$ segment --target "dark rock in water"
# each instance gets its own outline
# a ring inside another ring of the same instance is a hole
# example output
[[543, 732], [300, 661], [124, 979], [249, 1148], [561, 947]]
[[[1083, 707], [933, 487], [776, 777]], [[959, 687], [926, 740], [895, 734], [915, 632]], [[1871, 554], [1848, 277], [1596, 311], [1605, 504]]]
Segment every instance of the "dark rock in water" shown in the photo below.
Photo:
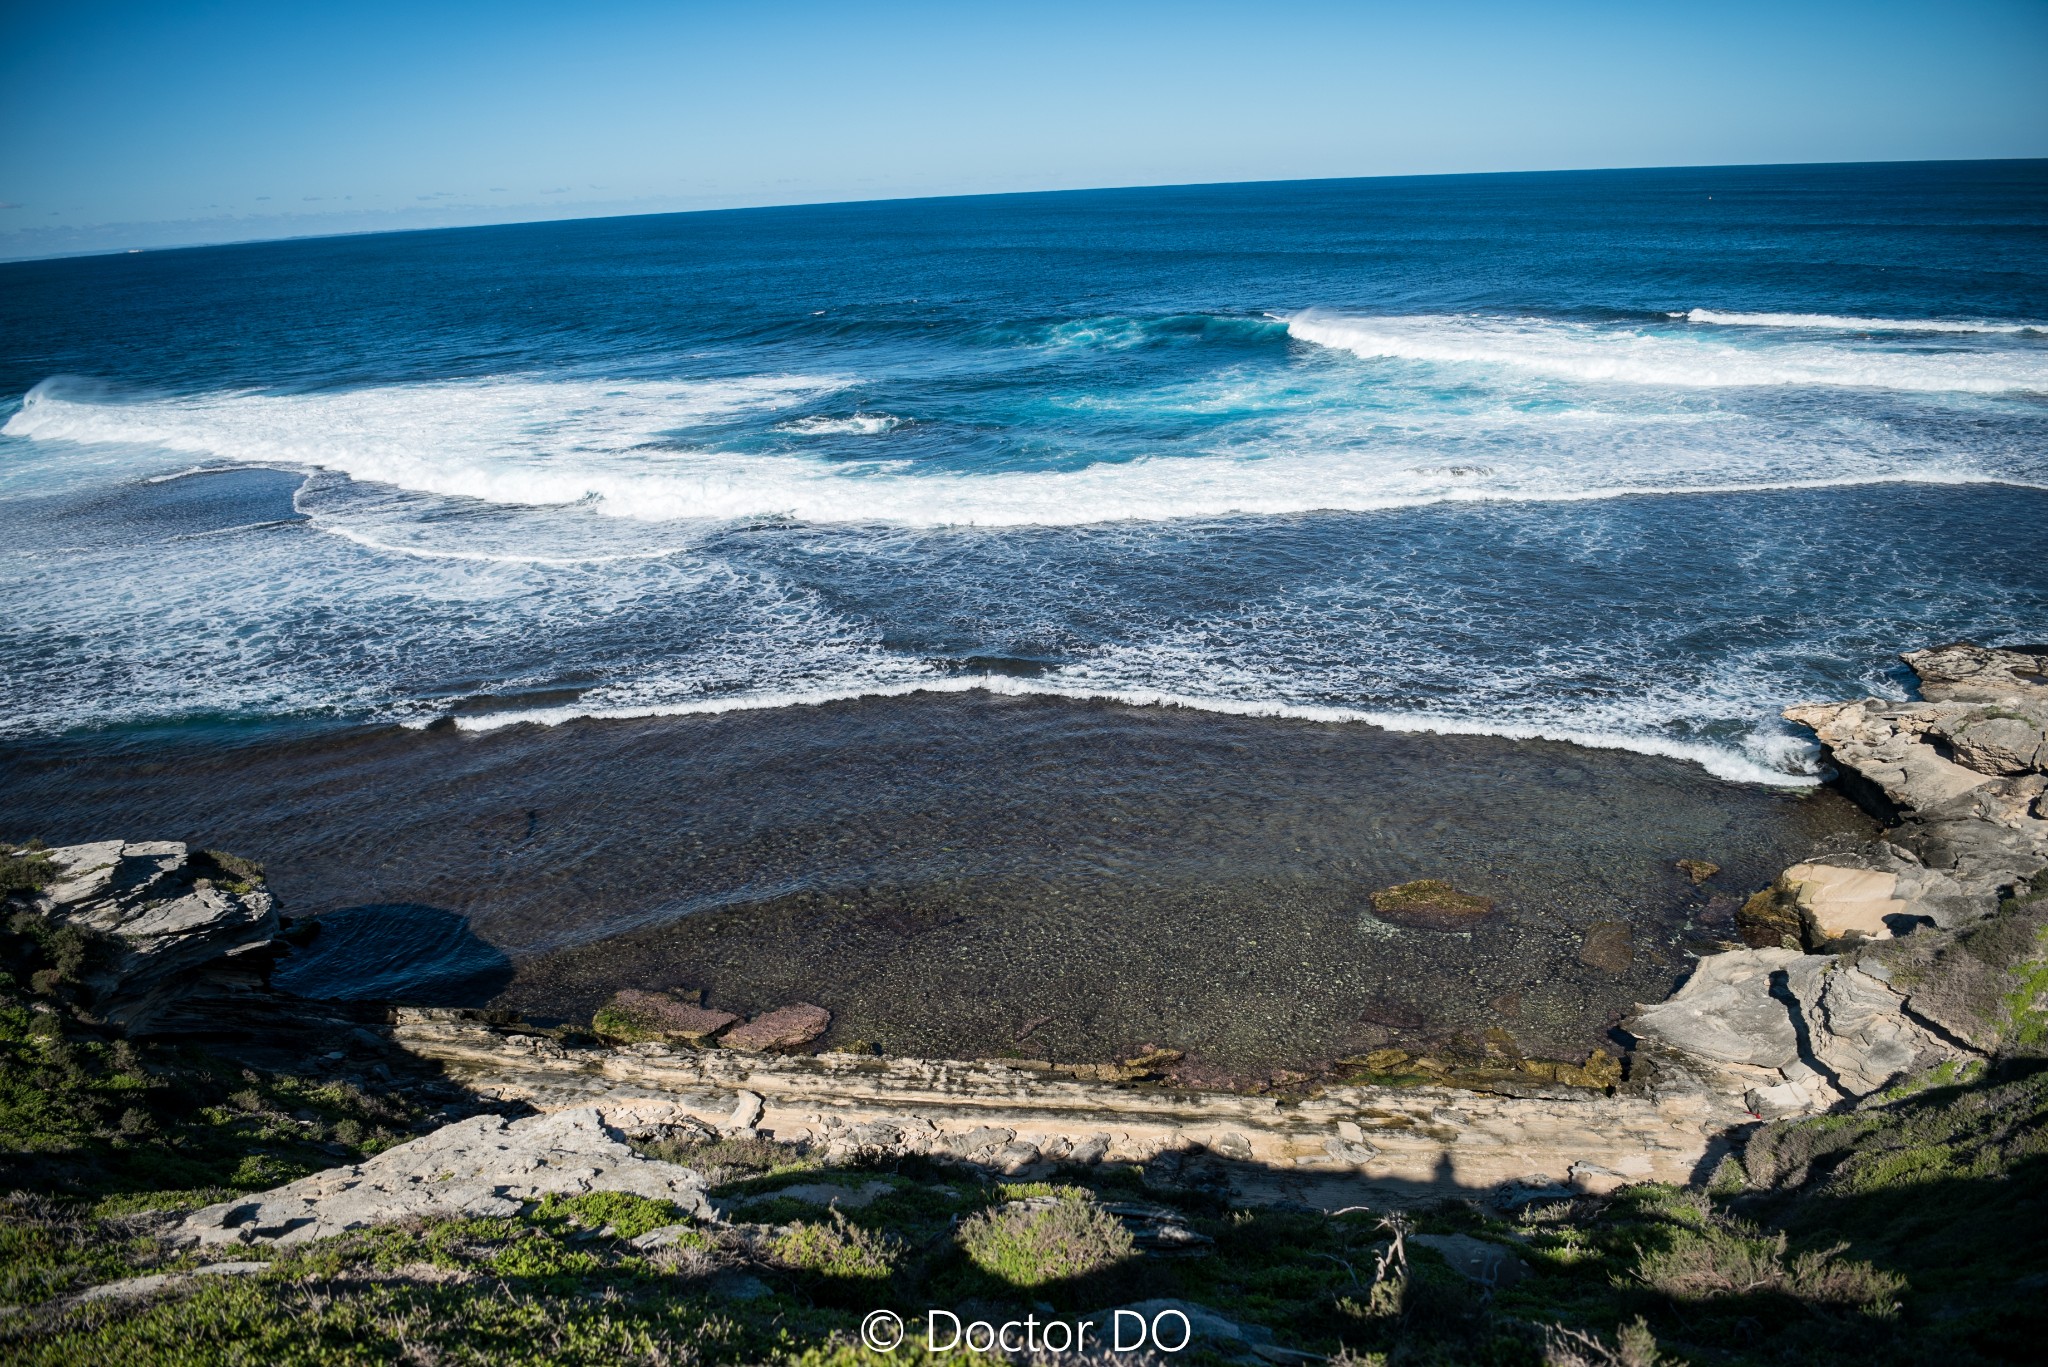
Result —
[[1737, 931], [1745, 944], [1753, 948], [1777, 948], [1802, 949], [1804, 942], [1802, 922], [1796, 900], [1774, 884], [1750, 897], [1736, 913]]
[[682, 1001], [666, 993], [627, 988], [619, 990], [593, 1020], [593, 1030], [604, 1036], [629, 1040], [663, 1037], [680, 1038], [694, 1042], [707, 1039], [742, 1019], [736, 1014], [707, 1008], [695, 1003]]
[[1619, 974], [1628, 971], [1634, 960], [1634, 949], [1631, 936], [1631, 929], [1626, 923], [1610, 921], [1595, 924], [1586, 931], [1579, 950], [1579, 957], [1582, 962], [1611, 973]]
[[726, 1047], [750, 1051], [764, 1051], [798, 1048], [815, 1040], [829, 1028], [832, 1016], [824, 1008], [805, 1003], [798, 1003], [766, 1013], [728, 1031], [720, 1042]]
[[1710, 861], [1693, 859], [1681, 859], [1676, 862], [1676, 867], [1686, 874], [1696, 886], [1702, 884], [1720, 872], [1720, 865]]
[[1379, 919], [1408, 928], [1439, 931], [1459, 931], [1467, 929], [1492, 913], [1495, 905], [1491, 899], [1460, 891], [1440, 879], [1423, 879], [1376, 891], [1371, 894], [1372, 909]]

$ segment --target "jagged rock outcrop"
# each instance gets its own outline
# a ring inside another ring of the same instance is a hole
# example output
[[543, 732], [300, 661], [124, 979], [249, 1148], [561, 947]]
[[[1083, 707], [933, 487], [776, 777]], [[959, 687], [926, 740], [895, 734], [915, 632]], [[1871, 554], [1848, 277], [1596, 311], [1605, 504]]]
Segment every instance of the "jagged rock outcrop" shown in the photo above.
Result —
[[1892, 876], [1888, 896], [1902, 904], [1894, 916], [1922, 917], [1945, 929], [1993, 914], [2002, 895], [2025, 888], [2048, 863], [2048, 647], [1985, 648], [1960, 643], [1901, 656], [1921, 677], [1922, 702], [1872, 700], [1788, 707], [1784, 716], [1812, 728], [1849, 793], [1894, 826], [1870, 851], [1824, 858], [1819, 863]]
[[206, 1207], [182, 1219], [173, 1234], [203, 1245], [238, 1243], [295, 1243], [401, 1219], [506, 1216], [545, 1196], [605, 1190], [670, 1200], [696, 1217], [713, 1217], [702, 1176], [689, 1168], [644, 1157], [629, 1146], [626, 1135], [636, 1127], [659, 1126], [684, 1117], [681, 1105], [656, 1099], [624, 1099], [515, 1120], [489, 1114], [457, 1122], [386, 1151], [362, 1163], [324, 1171], [271, 1191]]
[[1639, 1010], [1630, 1028], [1641, 1040], [1657, 1045], [1714, 1080], [1722, 1090], [1740, 1094], [1751, 1112], [1769, 1117], [1815, 1110], [1872, 1093], [1905, 1073], [1957, 1056], [1954, 1046], [1907, 1015], [1904, 995], [1848, 959], [1782, 948], [1756, 948], [1707, 956], [1671, 999]]
[[96, 1015], [131, 1032], [146, 1032], [162, 1025], [195, 997], [260, 988], [280, 924], [275, 902], [251, 867], [208, 853], [193, 854], [183, 843], [108, 841], [50, 849], [44, 853], [57, 875], [30, 899], [30, 907], [56, 927], [77, 927], [93, 936], [96, 950], [78, 974]]
[[2048, 925], [2048, 905], [2026, 899], [2048, 868], [2048, 824], [2041, 811], [2048, 770], [2048, 647], [1988, 648], [1956, 644], [1901, 656], [1921, 677], [1923, 702], [1863, 701], [1790, 707], [1784, 715], [1813, 728], [1845, 789], [1892, 824], [1871, 846], [1793, 866], [1744, 906], [1737, 920], [1749, 949], [1705, 957], [1671, 999], [1639, 1009], [1630, 1027], [1652, 1056], [1719, 1089], [1740, 1088], [1752, 1112], [1771, 1116], [1815, 1110], [1870, 1095], [1903, 1074], [1939, 1062], [2010, 1049], [2023, 1033], [2014, 1024], [2030, 1012]]

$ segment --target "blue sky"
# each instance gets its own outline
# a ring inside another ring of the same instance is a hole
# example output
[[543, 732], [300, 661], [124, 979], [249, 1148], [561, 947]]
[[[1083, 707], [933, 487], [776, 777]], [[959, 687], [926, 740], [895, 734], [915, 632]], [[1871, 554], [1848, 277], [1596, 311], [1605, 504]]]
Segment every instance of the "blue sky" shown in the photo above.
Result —
[[1580, 167], [2048, 156], [2048, 0], [1890, 4], [1287, 3], [775, 4], [496, 3], [6, 4], [0, 26], [0, 257], [345, 231], [763, 204], [1099, 186]]

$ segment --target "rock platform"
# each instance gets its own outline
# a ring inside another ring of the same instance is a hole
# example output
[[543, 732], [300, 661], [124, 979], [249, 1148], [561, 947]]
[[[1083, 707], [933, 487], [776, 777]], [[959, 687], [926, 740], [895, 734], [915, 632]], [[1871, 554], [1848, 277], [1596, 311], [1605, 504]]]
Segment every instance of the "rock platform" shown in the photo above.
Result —
[[[791, 1007], [728, 1031], [735, 1048], [710, 1047], [706, 1030], [625, 1045], [468, 1011], [394, 1007], [358, 1018], [352, 1033], [486, 1101], [531, 1114], [470, 1116], [363, 1162], [192, 1214], [183, 1231], [198, 1243], [289, 1242], [405, 1216], [502, 1213], [549, 1194], [612, 1189], [660, 1197], [715, 1219], [698, 1173], [641, 1156], [636, 1140], [759, 1135], [835, 1161], [918, 1157], [1028, 1177], [1068, 1164], [1137, 1164], [1151, 1184], [1206, 1187], [1237, 1201], [1387, 1208], [1455, 1194], [1507, 1204], [1607, 1191], [1629, 1182], [1702, 1179], [1754, 1120], [1854, 1106], [1918, 1069], [2028, 1048], [2048, 941], [2048, 799], [2048, 648], [1988, 649], [1962, 643], [1902, 656], [1921, 678], [1922, 700], [1805, 704], [1785, 714], [1813, 729], [1844, 787], [1890, 824], [1869, 846], [1793, 866], [1742, 909], [1743, 945], [1705, 956], [1667, 1001], [1642, 1005], [1626, 1026], [1638, 1041], [1627, 1079], [1609, 1087], [1522, 1082], [1504, 1087], [1307, 1085], [1281, 1096], [1166, 1087], [1136, 1068], [794, 1053], [824, 1028], [818, 1007]], [[177, 845], [110, 842], [46, 851], [56, 875], [30, 902], [55, 926], [80, 926], [113, 947], [87, 979], [99, 1017], [132, 1033], [167, 1032], [246, 1011], [312, 1021], [324, 1007], [267, 991], [261, 970], [283, 946], [271, 897], [212, 856]]]

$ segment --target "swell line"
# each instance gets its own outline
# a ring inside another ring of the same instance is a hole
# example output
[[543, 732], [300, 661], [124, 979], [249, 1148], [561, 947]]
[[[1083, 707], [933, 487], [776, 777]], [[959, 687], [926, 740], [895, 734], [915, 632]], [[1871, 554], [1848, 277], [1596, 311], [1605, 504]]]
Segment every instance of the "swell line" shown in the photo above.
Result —
[[[1228, 715], [1370, 725], [1396, 732], [1491, 736], [1517, 740], [1545, 740], [1688, 761], [1725, 780], [1788, 787], [1816, 786], [1819, 777], [1773, 769], [1713, 745], [1540, 723], [1485, 722], [1428, 712], [1401, 712], [1328, 705], [1206, 697], [1161, 690], [1082, 686], [990, 674], [930, 678], [803, 691], [774, 690], [653, 704], [564, 706], [455, 717], [460, 730], [484, 732], [525, 724], [552, 726], [579, 720], [620, 720], [764, 710], [916, 695], [984, 692], [1000, 696], [1051, 696], [1070, 700], [1113, 702], [1135, 707], [1177, 708]], [[422, 728], [430, 722], [417, 720], [405, 724]]]

